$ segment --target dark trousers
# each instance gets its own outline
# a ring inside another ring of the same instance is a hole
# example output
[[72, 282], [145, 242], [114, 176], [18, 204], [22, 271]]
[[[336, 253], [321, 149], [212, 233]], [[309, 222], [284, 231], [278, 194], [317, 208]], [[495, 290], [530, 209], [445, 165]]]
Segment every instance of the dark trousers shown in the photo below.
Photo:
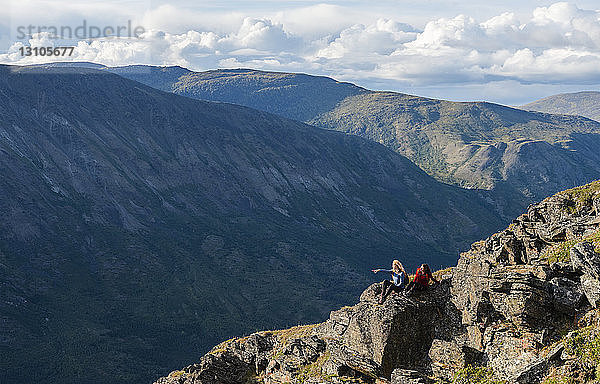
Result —
[[397, 293], [402, 291], [404, 287], [394, 285], [390, 280], [384, 280], [382, 284], [382, 291], [381, 295], [380, 302], [384, 303], [383, 302], [386, 298], [392, 291]]
[[414, 282], [416, 281], [412, 281], [408, 284], [407, 289], [407, 290], [409, 293], [415, 290], [419, 290], [421, 291], [427, 289], [427, 286], [419, 283]]

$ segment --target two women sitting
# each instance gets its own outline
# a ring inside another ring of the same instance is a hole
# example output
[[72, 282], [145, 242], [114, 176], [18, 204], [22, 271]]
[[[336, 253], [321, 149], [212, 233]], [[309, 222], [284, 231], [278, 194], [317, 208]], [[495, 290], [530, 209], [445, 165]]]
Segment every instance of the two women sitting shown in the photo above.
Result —
[[401, 292], [406, 288], [407, 293], [409, 294], [416, 290], [422, 290], [426, 289], [430, 282], [439, 283], [433, 276], [428, 265], [423, 263], [416, 271], [414, 279], [408, 284], [408, 276], [399, 260], [394, 260], [392, 264], [392, 270], [380, 269], [375, 269], [371, 271], [375, 273], [382, 272], [390, 272], [392, 280], [384, 280], [381, 295], [379, 300], [379, 304], [383, 304], [387, 296], [392, 292]]

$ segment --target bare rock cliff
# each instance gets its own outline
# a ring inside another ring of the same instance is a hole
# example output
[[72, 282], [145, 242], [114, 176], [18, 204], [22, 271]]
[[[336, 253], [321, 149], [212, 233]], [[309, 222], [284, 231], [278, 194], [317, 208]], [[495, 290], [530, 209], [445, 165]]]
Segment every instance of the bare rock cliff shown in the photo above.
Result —
[[456, 267], [439, 273], [441, 283], [427, 291], [411, 295], [393, 294], [383, 306], [376, 303], [381, 284], [373, 284], [364, 291], [358, 304], [331, 312], [329, 319], [321, 324], [295, 327], [287, 330], [259, 332], [246, 337], [229, 340], [216, 347], [194, 364], [158, 380], [155, 384], [320, 383], [380, 383], [403, 384], [454, 382], [473, 373], [506, 383], [539, 383], [567, 379], [577, 382], [593, 382], [600, 371], [599, 351], [587, 351], [591, 346], [600, 346], [600, 317], [597, 307], [600, 303], [600, 180], [585, 186], [562, 192], [530, 207], [505, 230], [472, 245], [470, 250], [462, 254]]

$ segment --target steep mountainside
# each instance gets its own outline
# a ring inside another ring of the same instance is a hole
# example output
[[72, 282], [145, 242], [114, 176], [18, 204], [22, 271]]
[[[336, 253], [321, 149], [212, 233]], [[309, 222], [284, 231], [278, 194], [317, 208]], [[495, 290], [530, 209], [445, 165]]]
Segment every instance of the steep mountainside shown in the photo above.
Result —
[[155, 87], [159, 83], [159, 88], [193, 98], [228, 102], [247, 106], [311, 124], [320, 127], [355, 134], [381, 143], [406, 156], [431, 175], [442, 181], [469, 188], [497, 189], [501, 200], [509, 195], [523, 206], [564, 189], [585, 183], [600, 177], [600, 123], [576, 116], [559, 116], [521, 110], [490, 103], [461, 103], [430, 99], [391, 92], [372, 92], [345, 82], [341, 83], [329, 78], [289, 73], [264, 72], [246, 69], [218, 70], [203, 72], [184, 72], [178, 67], [159, 68], [143, 66], [108, 68], [108, 70]]
[[[241, 69], [194, 72], [178, 67], [128, 66], [103, 69], [157, 88], [193, 98], [234, 103], [273, 113], [323, 128], [355, 134], [381, 143], [406, 156], [431, 175], [444, 182], [468, 188], [494, 189], [498, 200], [512, 199], [523, 208], [530, 203], [560, 190], [585, 183], [600, 177], [600, 123], [577, 116], [562, 116], [526, 111], [484, 102], [461, 103], [437, 100], [391, 92], [375, 92], [320, 76]], [[83, 65], [98, 66], [91, 63], [77, 63]], [[60, 63], [49, 66], [74, 65]]]
[[457, 183], [465, 187], [492, 188], [502, 181], [531, 197], [540, 198], [569, 186], [573, 186], [600, 176], [600, 124], [581, 118], [534, 114], [488, 103], [459, 103], [428, 99], [388, 92], [379, 92], [347, 98], [333, 110], [317, 117], [310, 123], [333, 129], [344, 126], [344, 131], [371, 138], [407, 156], [429, 173], [444, 181]]
[[273, 113], [323, 128], [355, 134], [383, 144], [406, 156], [431, 175], [442, 181], [469, 188], [497, 189], [503, 199], [510, 190], [512, 195], [521, 194], [517, 199], [523, 208], [534, 201], [564, 189], [585, 183], [600, 177], [600, 123], [580, 117], [551, 115], [526, 111], [489, 103], [477, 102], [462, 103], [437, 100], [391, 92], [374, 92], [346, 83], [341, 83], [329, 78], [299, 74], [266, 72], [244, 69], [186, 72], [178, 67], [159, 68], [143, 66], [133, 66], [106, 69], [124, 76], [164, 90], [194, 98], [234, 103]]
[[469, 191], [437, 182], [405, 158], [379, 144], [354, 136], [323, 130], [245, 107], [194, 100], [157, 90], [109, 73], [79, 68], [25, 68], [0, 66], [0, 228], [0, 382], [133, 383], [148, 381], [195, 358], [219, 340], [258, 329], [314, 321], [357, 294], [373, 266], [386, 266], [392, 258], [399, 257], [411, 268], [424, 259], [437, 266], [453, 262], [457, 250], [500, 227], [503, 220], [489, 204], [487, 191]]
[[559, 114], [576, 115], [587, 117], [600, 122], [600, 92], [596, 91], [582, 91], [584, 92], [569, 93], [554, 95], [526, 104], [520, 107], [525, 110]]
[[373, 284], [362, 293], [359, 304], [333, 311], [324, 323], [276, 331], [265, 331], [226, 341], [215, 347], [198, 362], [159, 379], [155, 384], [322, 383], [419, 384], [447, 383], [508, 384], [597, 383], [600, 378], [600, 222], [600, 180], [591, 184], [560, 193], [532, 206], [505, 230], [472, 245], [470, 250], [462, 254], [456, 267], [438, 273], [441, 283], [422, 292], [393, 294], [383, 305], [376, 303], [382, 284]]

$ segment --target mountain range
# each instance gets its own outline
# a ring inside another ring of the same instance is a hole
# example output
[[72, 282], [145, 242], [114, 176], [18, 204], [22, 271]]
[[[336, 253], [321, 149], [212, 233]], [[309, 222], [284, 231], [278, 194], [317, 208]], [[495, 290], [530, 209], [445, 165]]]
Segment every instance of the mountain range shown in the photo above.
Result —
[[[371, 281], [370, 268], [387, 266], [392, 258], [400, 258], [410, 270], [424, 260], [435, 266], [448, 265], [471, 242], [501, 228], [516, 205], [508, 201], [503, 207], [492, 191], [468, 190], [438, 182], [402, 155], [381, 144], [353, 135], [316, 128], [293, 120], [241, 106], [198, 100], [164, 92], [101, 69], [0, 66], [0, 211], [3, 217], [0, 226], [0, 382], [121, 383], [147, 382], [199, 356], [220, 340], [266, 327], [281, 327], [319, 320], [333, 308], [351, 300]], [[366, 92], [350, 85], [340, 84], [339, 93]]]
[[435, 268], [451, 265], [468, 244], [497, 230], [535, 199], [600, 177], [600, 123], [583, 117], [530, 112], [489, 103], [459, 103], [388, 92], [377, 92], [324, 77], [240, 69], [193, 72], [181, 67], [136, 66], [111, 68], [85, 63], [20, 67], [0, 66], [0, 180], [2, 221], [0, 243], [0, 353], [0, 382], [148, 382], [175, 368], [192, 362], [220, 340], [265, 328], [277, 328], [320, 320], [332, 309], [350, 301], [374, 278], [367, 271], [399, 257], [411, 271], [424, 260]]
[[291, 73], [266, 72], [247, 69], [215, 70], [196, 73], [180, 67], [127, 66], [103, 69], [163, 90], [193, 98], [239, 104], [307, 123], [317, 127], [354, 134], [380, 143], [405, 156], [438, 180], [466, 188], [497, 189], [501, 195], [508, 195], [523, 208], [535, 201], [564, 189], [585, 183], [600, 177], [600, 123], [578, 116], [568, 116], [528, 111], [486, 102], [455, 102], [431, 99], [394, 92], [373, 91], [325, 77]]
[[600, 122], [600, 92], [596, 91], [583, 91], [581, 92], [560, 94], [551, 96], [520, 106], [521, 109], [555, 114], [576, 115], [583, 116]]

